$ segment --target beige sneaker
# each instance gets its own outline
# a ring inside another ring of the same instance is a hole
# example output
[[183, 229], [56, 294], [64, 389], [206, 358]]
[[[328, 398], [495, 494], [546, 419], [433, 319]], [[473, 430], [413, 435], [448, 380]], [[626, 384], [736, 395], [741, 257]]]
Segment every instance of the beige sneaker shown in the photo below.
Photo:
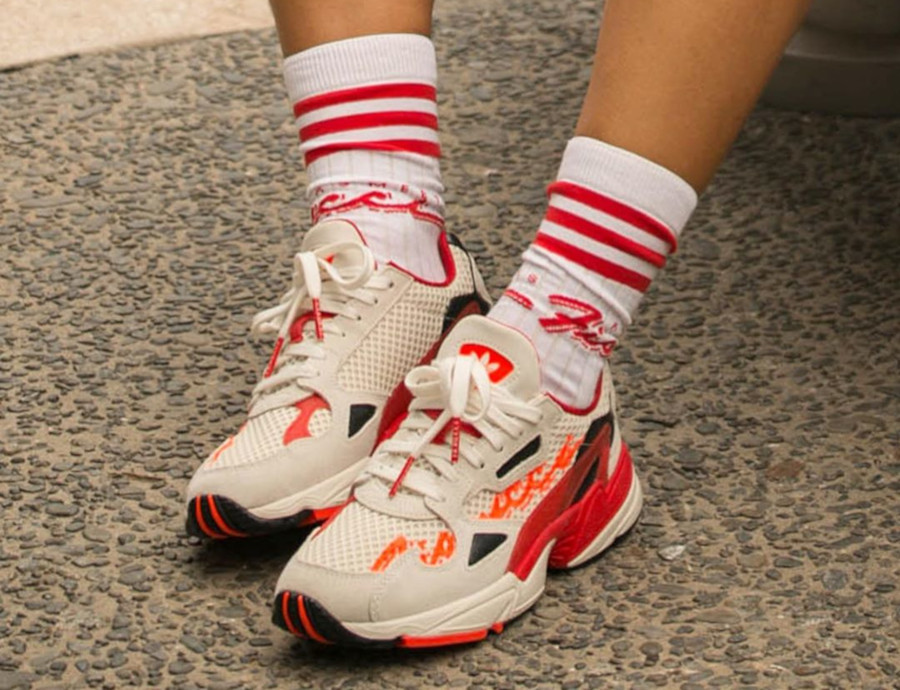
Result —
[[349, 502], [307, 539], [283, 571], [276, 588], [273, 621], [296, 635], [321, 642], [373, 647], [414, 647], [462, 643], [480, 640], [532, 606], [543, 591], [548, 568], [573, 568], [600, 554], [636, 522], [642, 506], [641, 488], [619, 431], [610, 369], [604, 371], [593, 409], [589, 413], [570, 411], [539, 389], [538, 360], [531, 343], [519, 331], [475, 315], [462, 322], [450, 333], [433, 363], [413, 370], [405, 379], [414, 396], [407, 415], [393, 435], [381, 442], [357, 481]]
[[311, 228], [295, 258], [292, 287], [277, 306], [259, 313], [253, 323], [253, 331], [277, 333], [273, 355], [253, 393], [246, 422], [214, 451], [196, 472], [187, 489], [187, 530], [192, 534], [217, 538], [254, 536], [321, 520], [346, 500], [351, 485], [378, 441], [404, 411], [410, 398], [402, 379], [411, 368], [432, 359], [449, 328], [466, 315], [484, 312], [488, 306], [487, 293], [471, 257], [454, 239], [444, 240], [441, 249], [448, 277], [444, 284], [427, 284], [392, 264], [378, 267], [353, 223], [331, 219]]

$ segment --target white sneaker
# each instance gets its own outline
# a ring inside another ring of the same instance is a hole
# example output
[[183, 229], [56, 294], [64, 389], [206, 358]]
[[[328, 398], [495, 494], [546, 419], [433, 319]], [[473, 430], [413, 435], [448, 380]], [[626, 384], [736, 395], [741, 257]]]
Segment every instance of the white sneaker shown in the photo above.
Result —
[[293, 285], [278, 305], [257, 315], [253, 322], [254, 331], [278, 333], [274, 352], [251, 398], [247, 422], [213, 452], [193, 476], [187, 491], [187, 528], [189, 533], [217, 538], [258, 535], [321, 520], [344, 501], [368, 454], [406, 407], [410, 397], [402, 382], [409, 369], [432, 358], [445, 334], [462, 316], [487, 310], [486, 290], [470, 256], [454, 241], [441, 243], [448, 278], [445, 284], [428, 284], [391, 264], [378, 268], [353, 223], [331, 219], [311, 228], [294, 260]]
[[414, 396], [407, 415], [394, 434], [379, 445], [344, 507], [308, 538], [283, 571], [276, 588], [274, 622], [294, 634], [321, 642], [380, 647], [408, 647], [452, 644], [480, 640], [532, 606], [543, 591], [548, 568], [574, 568], [602, 552], [637, 521], [643, 494], [618, 428], [610, 369], [604, 371], [593, 410], [586, 414], [568, 410], [540, 390], [538, 361], [532, 345], [519, 331], [475, 315], [462, 321], [447, 337], [434, 363], [414, 369], [405, 380]]

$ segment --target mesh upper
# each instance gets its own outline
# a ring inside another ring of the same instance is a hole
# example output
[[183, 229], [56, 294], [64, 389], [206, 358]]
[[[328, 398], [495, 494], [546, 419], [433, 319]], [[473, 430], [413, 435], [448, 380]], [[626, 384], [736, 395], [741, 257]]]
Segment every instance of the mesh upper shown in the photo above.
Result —
[[324, 434], [330, 428], [332, 420], [333, 414], [330, 408], [316, 410], [311, 417], [308, 426], [310, 436], [316, 438]]
[[250, 419], [246, 423], [233, 438], [233, 442], [222, 451], [214, 451], [206, 463], [219, 468], [239, 466], [275, 453], [283, 447], [282, 441], [286, 428], [293, 422], [297, 415], [296, 407], [274, 409]]
[[[430, 545], [437, 541], [439, 533], [449, 529], [441, 519], [419, 520], [407, 519], [372, 510], [355, 501], [348, 504], [329, 525], [305, 543], [300, 552], [304, 562], [345, 573], [369, 573], [378, 557], [400, 535], [409, 541], [423, 540]], [[586, 432], [590, 420], [565, 414], [544, 436], [548, 439], [543, 464], [548, 469], [553, 465], [556, 454], [570, 436], [574, 443]], [[472, 496], [461, 508], [466, 519], [478, 521], [480, 513], [490, 511], [496, 493], [490, 490], [483, 490]], [[541, 499], [536, 495], [532, 500], [514, 509], [503, 519], [512, 520], [524, 520]], [[549, 490], [564, 476], [564, 472], [557, 470]]]
[[[364, 391], [387, 395], [400, 383], [411, 368], [417, 364], [439, 338], [443, 329], [443, 319], [450, 298], [474, 292], [473, 276], [467, 268], [469, 262], [461, 251], [452, 248], [458, 268], [455, 281], [448, 287], [436, 287], [413, 281], [404, 295], [383, 317], [341, 367], [337, 376], [339, 385], [349, 391]], [[250, 419], [233, 438], [233, 442], [214, 452], [204, 466], [219, 468], [240, 466], [259, 461], [281, 450], [285, 431], [297, 419], [298, 411], [293, 405], [266, 412]], [[309, 419], [309, 436], [316, 438], [326, 433], [331, 425], [333, 415], [331, 409], [319, 409]]]
[[409, 541], [424, 540], [431, 544], [436, 541], [440, 532], [448, 529], [444, 522], [437, 518], [428, 520], [409, 520], [373, 511], [355, 501], [348, 504], [328, 526], [308, 540], [301, 549], [300, 554], [304, 562], [345, 573], [368, 573], [378, 557], [390, 543], [400, 535]]
[[484, 512], [489, 511], [493, 503], [496, 492], [485, 489], [471, 496], [466, 502], [464, 508], [466, 517], [471, 520], [477, 520], [479, 515]]
[[[403, 299], [393, 307], [370, 333], [342, 366], [338, 376], [340, 385], [347, 390], [370, 391], [388, 395], [413, 367], [417, 365], [440, 336], [443, 329], [443, 319], [448, 300], [459, 295], [471, 293], [474, 289], [471, 273], [467, 270], [459, 270], [455, 282], [448, 288], [435, 287], [415, 282], [410, 286]], [[457, 266], [465, 266], [465, 259], [457, 256]]]
[[[590, 420], [572, 415], [563, 415], [549, 432], [543, 432], [542, 436], [547, 440], [542, 444], [541, 454], [546, 473], [554, 463], [555, 457], [569, 437], [574, 441], [580, 439], [587, 430]], [[463, 508], [466, 518], [477, 521], [482, 513], [490, 511], [496, 492], [484, 490], [470, 496]], [[524, 520], [541, 499], [536, 493], [529, 501], [513, 509], [503, 518], [510, 520]], [[549, 489], [556, 485], [565, 473], [557, 469]]]
[[[284, 448], [283, 440], [286, 429], [297, 419], [299, 412], [294, 406], [273, 409], [254, 417], [245, 424], [233, 438], [233, 443], [222, 451], [216, 460], [216, 450], [207, 461], [207, 465], [218, 468], [235, 467], [258, 461], [275, 453]], [[331, 425], [332, 413], [330, 409], [319, 409], [311, 416], [308, 427], [311, 437], [318, 437], [325, 433]]]

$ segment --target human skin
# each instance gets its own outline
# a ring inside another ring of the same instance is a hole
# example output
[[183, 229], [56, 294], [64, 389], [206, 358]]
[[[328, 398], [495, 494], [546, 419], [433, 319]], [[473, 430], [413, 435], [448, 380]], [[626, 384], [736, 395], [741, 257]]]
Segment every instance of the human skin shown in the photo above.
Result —
[[270, 0], [283, 53], [285, 57], [318, 45], [339, 40], [374, 34], [409, 33], [430, 36], [433, 4], [431, 0], [346, 0]]
[[[591, 137], [635, 153], [673, 171], [701, 192], [708, 184], [762, 90], [790, 38], [805, 15], [812, 0], [606, 0], [592, 72], [575, 134]], [[432, 0], [270, 0], [285, 57], [323, 43], [371, 34], [404, 33], [431, 35]]]
[[601, 24], [591, 78], [575, 133], [595, 138], [647, 158], [678, 174], [699, 192], [706, 187], [759, 96], [788, 41], [805, 15], [812, 0], [608, 0]]

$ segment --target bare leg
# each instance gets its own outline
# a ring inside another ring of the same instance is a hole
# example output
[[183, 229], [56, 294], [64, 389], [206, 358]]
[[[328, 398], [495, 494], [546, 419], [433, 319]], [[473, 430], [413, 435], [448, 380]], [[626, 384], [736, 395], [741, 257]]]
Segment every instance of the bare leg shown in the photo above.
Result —
[[430, 35], [431, 28], [432, 0], [368, 0], [362, 3], [355, 0], [269, 0], [275, 18], [283, 53], [288, 56], [314, 46], [343, 39], [376, 34], [388, 34], [393, 33]]
[[592, 76], [576, 132], [642, 155], [679, 175], [700, 192], [708, 183], [758, 97], [785, 46], [807, 10], [811, 0], [608, 0], [599, 36]]
[[607, 0], [591, 80], [574, 138], [568, 143], [539, 231], [509, 289], [491, 311], [490, 316], [527, 334], [539, 353], [543, 385], [559, 399], [582, 410], [590, 408], [607, 356], [632, 320], [645, 292], [676, 246], [678, 237], [697, 201], [697, 193], [706, 186], [751, 109], [790, 36], [802, 18], [811, 0]]

